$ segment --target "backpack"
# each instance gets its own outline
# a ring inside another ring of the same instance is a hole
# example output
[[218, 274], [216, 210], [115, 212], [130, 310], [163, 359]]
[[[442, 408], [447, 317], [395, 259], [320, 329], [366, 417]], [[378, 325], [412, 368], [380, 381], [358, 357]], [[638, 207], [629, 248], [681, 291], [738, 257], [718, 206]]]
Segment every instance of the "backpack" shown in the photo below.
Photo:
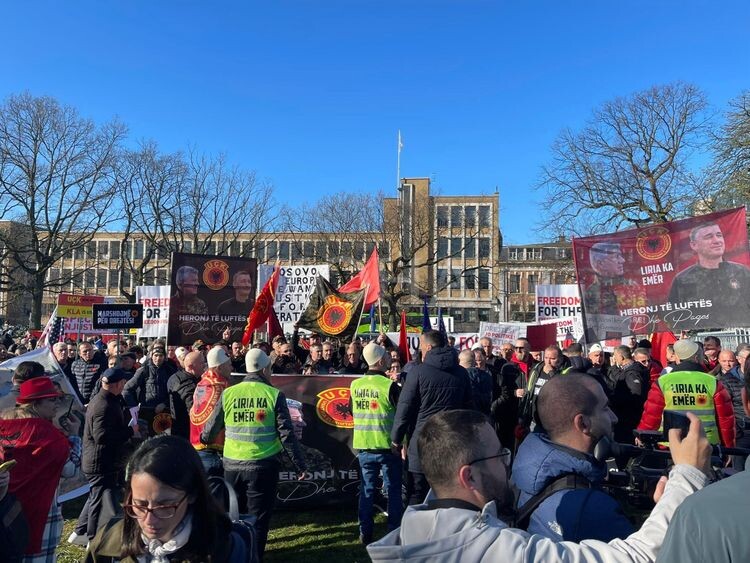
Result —
[[216, 476], [208, 477], [210, 487], [218, 502], [226, 509], [232, 525], [232, 531], [231, 535], [233, 543], [229, 561], [233, 563], [259, 563], [257, 533], [255, 527], [256, 517], [252, 515], [240, 515], [237, 495], [232, 485], [223, 478]]
[[528, 528], [531, 517], [538, 507], [548, 498], [560, 491], [564, 490], [591, 489], [593, 486], [590, 481], [579, 475], [571, 473], [567, 473], [558, 477], [552, 481], [541, 491], [532, 497], [520, 508], [517, 507], [514, 527], [525, 530]]

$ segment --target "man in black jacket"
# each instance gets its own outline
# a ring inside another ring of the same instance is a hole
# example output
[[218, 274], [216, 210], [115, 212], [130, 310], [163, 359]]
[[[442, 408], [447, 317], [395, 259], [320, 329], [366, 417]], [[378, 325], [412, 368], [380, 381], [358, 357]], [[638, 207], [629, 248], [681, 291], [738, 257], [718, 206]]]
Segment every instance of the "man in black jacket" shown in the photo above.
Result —
[[633, 360], [632, 353], [629, 347], [624, 345], [616, 347], [613, 357], [617, 369], [611, 371], [612, 389], [612, 395], [610, 399], [610, 407], [619, 420], [614, 426], [614, 438], [616, 442], [632, 444], [634, 440], [633, 431], [639, 424], [650, 386], [650, 377], [648, 368]]
[[82, 342], [79, 346], [78, 350], [79, 358], [74, 361], [71, 366], [71, 371], [76, 381], [76, 385], [82, 402], [86, 405], [90, 401], [97, 382], [101, 374], [107, 367], [94, 357], [94, 346], [88, 342]]
[[105, 496], [112, 496], [121, 486], [121, 470], [124, 465], [124, 445], [131, 437], [139, 435], [137, 425], [129, 426], [125, 418], [121, 396], [126, 379], [126, 373], [118, 368], [109, 368], [102, 375], [101, 382], [102, 390], [92, 398], [87, 408], [84, 426], [82, 463], [81, 467], [91, 486], [89, 496], [80, 514], [75, 532], [79, 536], [88, 535], [89, 542], [96, 535]]
[[189, 439], [190, 425], [189, 413], [193, 403], [193, 397], [197, 383], [206, 369], [206, 362], [202, 353], [198, 351], [187, 353], [183, 360], [184, 368], [171, 376], [167, 382], [171, 415], [173, 419], [171, 434]]
[[167, 386], [168, 381], [175, 370], [166, 363], [166, 355], [164, 349], [156, 347], [151, 352], [150, 361], [137, 370], [134, 375], [126, 384], [123, 392], [123, 396], [128, 406], [135, 406], [139, 404], [143, 407], [154, 408], [158, 413], [169, 405], [169, 396]]
[[420, 335], [420, 349], [423, 361], [410, 371], [402, 390], [397, 407], [391, 439], [394, 446], [400, 449], [407, 433], [409, 434], [408, 457], [408, 466], [411, 482], [409, 498], [409, 504], [418, 504], [423, 502], [429, 487], [420, 464], [417, 448], [417, 442], [421, 429], [428, 418], [435, 413], [447, 410], [465, 408], [473, 408], [472, 392], [468, 373], [458, 363], [456, 350], [448, 346], [445, 335], [437, 331], [429, 330]]

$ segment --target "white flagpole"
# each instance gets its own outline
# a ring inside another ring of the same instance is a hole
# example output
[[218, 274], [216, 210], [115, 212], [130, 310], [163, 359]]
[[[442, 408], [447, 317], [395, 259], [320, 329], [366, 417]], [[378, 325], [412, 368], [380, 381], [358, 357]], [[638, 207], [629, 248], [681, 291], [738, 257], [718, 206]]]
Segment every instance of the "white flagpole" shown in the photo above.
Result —
[[400, 188], [400, 158], [401, 150], [403, 146], [400, 130], [399, 128], [398, 132], [397, 149], [397, 189]]

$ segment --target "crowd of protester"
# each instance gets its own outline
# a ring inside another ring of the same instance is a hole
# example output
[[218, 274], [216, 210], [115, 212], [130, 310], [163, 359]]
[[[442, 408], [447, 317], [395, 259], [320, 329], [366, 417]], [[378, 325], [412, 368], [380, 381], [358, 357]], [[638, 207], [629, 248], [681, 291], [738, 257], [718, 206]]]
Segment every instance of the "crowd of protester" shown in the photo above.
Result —
[[[52, 562], [63, 530], [57, 494], [59, 480], [81, 473], [91, 487], [69, 542], [87, 547], [86, 562], [251, 561], [263, 559], [274, 506], [282, 456], [290, 460], [300, 480], [307, 479], [309, 470], [286, 396], [272, 385], [271, 375], [352, 375], [349, 410], [354, 422], [352, 442], [361, 470], [358, 512], [360, 538], [374, 561], [462, 561], [507, 560], [652, 561], [713, 560], [688, 526], [732, 538], [720, 560], [739, 560], [750, 552], [746, 533], [731, 534], [750, 513], [741, 490], [746, 484], [745, 455], [720, 455], [719, 464], [738, 474], [706, 487], [711, 472], [709, 445], [750, 447], [750, 344], [723, 350], [719, 338], [682, 339], [666, 347], [666, 364], [662, 366], [647, 339], [605, 351], [599, 344], [533, 349], [525, 337], [496, 346], [486, 337], [470, 349], [458, 351], [445, 333], [430, 330], [421, 335], [419, 349], [409, 362], [385, 334], [343, 342], [295, 333], [247, 346], [226, 339], [210, 345], [198, 339], [191, 347], [168, 348], [162, 340], [139, 344], [133, 338], [58, 342], [50, 348], [68, 385], [83, 407], [81, 417], [70, 409], [61, 416], [62, 391], [59, 382], [32, 360], [17, 365], [12, 381], [16, 406], [0, 415], [0, 462], [15, 458], [18, 467], [0, 470], [0, 517], [20, 505], [27, 534], [0, 535], [0, 558], [4, 561]], [[670, 432], [669, 445], [675, 466], [654, 491], [655, 509], [639, 530], [624, 513], [621, 504], [601, 488], [613, 463], [626, 470], [628, 456], [602, 461], [594, 451], [605, 440], [643, 447], [637, 432], [661, 431], [665, 410], [688, 415], [689, 433]], [[172, 416], [169, 434], [148, 439], [133, 409]], [[227, 516], [229, 490], [237, 494], [240, 513], [254, 516], [253, 535], [245, 535]], [[388, 535], [374, 538], [376, 496], [386, 496]], [[15, 455], [7, 437], [37, 445], [33, 459]], [[44, 462], [43, 482], [28, 480], [22, 464]], [[698, 516], [698, 510], [709, 511], [716, 524]], [[712, 507], [700, 499], [728, 499]], [[33, 346], [24, 338], [14, 349]], [[0, 353], [7, 354], [12, 345], [3, 344]]]

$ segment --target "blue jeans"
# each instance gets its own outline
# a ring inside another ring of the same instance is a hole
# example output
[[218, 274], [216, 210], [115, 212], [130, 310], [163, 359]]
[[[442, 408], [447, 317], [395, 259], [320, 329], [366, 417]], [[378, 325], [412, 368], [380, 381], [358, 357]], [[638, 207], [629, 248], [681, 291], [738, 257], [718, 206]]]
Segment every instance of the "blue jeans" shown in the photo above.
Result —
[[389, 453], [376, 453], [361, 451], [358, 456], [361, 473], [361, 477], [359, 497], [359, 514], [360, 534], [367, 539], [371, 539], [373, 532], [373, 504], [377, 479], [382, 469], [384, 487], [388, 498], [388, 531], [394, 530], [400, 525], [402, 510], [401, 488], [402, 484], [402, 461], [400, 457]]

